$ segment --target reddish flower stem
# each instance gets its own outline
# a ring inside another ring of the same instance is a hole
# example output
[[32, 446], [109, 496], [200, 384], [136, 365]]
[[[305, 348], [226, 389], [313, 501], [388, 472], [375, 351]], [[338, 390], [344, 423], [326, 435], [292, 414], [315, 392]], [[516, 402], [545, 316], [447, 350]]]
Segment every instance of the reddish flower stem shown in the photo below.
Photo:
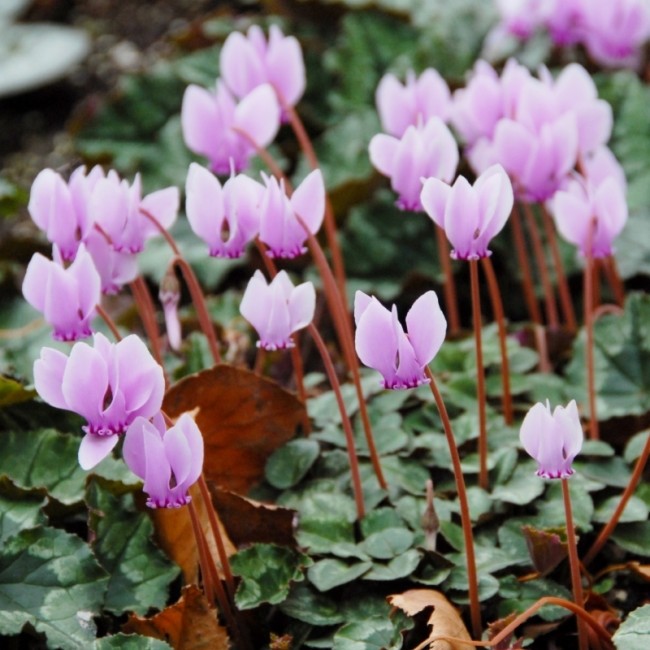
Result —
[[[208, 567], [208, 558], [209, 554], [197, 512], [194, 504], [190, 501], [188, 505], [188, 509], [189, 513], [198, 553], [205, 595], [210, 603], [214, 603], [215, 599], [215, 590], [212, 579], [212, 575]], [[221, 606], [225, 616], [226, 607], [220, 602]]]
[[440, 262], [444, 273], [445, 279], [443, 287], [446, 310], [449, 322], [449, 333], [452, 337], [460, 332], [460, 321], [456, 288], [450, 256], [450, 251], [448, 242], [444, 230], [434, 224], [435, 234]]
[[614, 294], [615, 299], [619, 307], [623, 307], [625, 300], [625, 288], [618, 271], [615, 257], [612, 254], [603, 260], [608, 280]]
[[122, 337], [117, 328], [116, 324], [103, 307], [98, 303], [95, 308], [98, 314], [104, 321], [110, 330], [117, 342], [121, 341]]
[[529, 259], [530, 259], [526, 251], [525, 239], [521, 223], [521, 215], [516, 205], [514, 205], [510, 220], [512, 227], [513, 237], [519, 265], [522, 275], [522, 287], [525, 300], [531, 321], [539, 325], [543, 324], [540, 310], [535, 293]]
[[528, 230], [532, 240], [533, 249], [535, 256], [543, 288], [545, 298], [546, 316], [549, 327], [556, 330], [559, 326], [559, 321], [557, 307], [554, 293], [544, 252], [543, 244], [538, 229], [536, 220], [530, 204], [524, 201], [524, 212], [527, 222]]
[[601, 531], [593, 544], [585, 556], [583, 562], [586, 565], [592, 562], [604, 545], [615, 528], [630, 498], [633, 494], [641, 478], [650, 454], [650, 434], [647, 439], [642, 452], [636, 463], [635, 467], [626, 487], [614, 512], [605, 526]]
[[[584, 600], [581, 580], [579, 559], [577, 552], [577, 542], [572, 514], [571, 501], [568, 482], [568, 479], [561, 479], [566, 521], [567, 542], [573, 594], [574, 602], [580, 607], [584, 607]], [[588, 650], [588, 640], [587, 631], [582, 620], [577, 621], [578, 632], [579, 650]]]
[[283, 171], [268, 150], [263, 147], [259, 146], [257, 142], [250, 136], [250, 134], [241, 128], [233, 127], [232, 130], [246, 139], [255, 149], [257, 154], [268, 168], [273, 176], [275, 176], [278, 180], [283, 179], [285, 180], [285, 188], [289, 182]]
[[507, 351], [506, 328], [506, 323], [501, 296], [497, 280], [490, 257], [486, 257], [481, 259], [486, 278], [494, 316], [498, 326], [499, 342], [502, 366], [501, 370], [502, 376], [502, 402], [505, 424], [511, 425], [513, 421], [513, 415], [511, 391], [510, 386], [510, 376], [509, 363]]
[[584, 325], [586, 334], [585, 353], [587, 381], [587, 388], [589, 407], [589, 438], [593, 440], [599, 439], [599, 429], [596, 406], [594, 354], [594, 329], [593, 306], [593, 283], [594, 277], [593, 272], [594, 262], [592, 248], [592, 242], [596, 224], [595, 220], [593, 220], [588, 231], [583, 281], [584, 285]]
[[574, 333], [577, 331], [577, 323], [573, 304], [565, 271], [558, 245], [554, 224], [552, 219], [546, 208], [545, 204], [541, 203], [542, 220], [547, 241], [550, 247], [557, 280], [560, 302], [565, 322], [569, 332]]
[[174, 254], [171, 264], [179, 268], [187, 286], [198, 317], [201, 328], [206, 336], [215, 364], [221, 363], [221, 357], [213, 325], [208, 312], [203, 292], [196, 276], [192, 268], [182, 255], [174, 239], [169, 233], [160, 223], [152, 213], [140, 207], [140, 212], [153, 223], [166, 241]]
[[473, 635], [477, 638], [481, 638], [482, 628], [480, 605], [478, 591], [478, 581], [471, 519], [467, 494], [460, 458], [447, 411], [443, 400], [432, 373], [427, 366], [424, 371], [430, 382], [430, 387], [440, 415], [452, 461], [452, 465], [459, 502], [467, 568], [471, 618]]
[[358, 519], [362, 519], [365, 515], [365, 508], [358, 460], [356, 452], [353, 429], [345, 408], [345, 404], [336, 372], [325, 343], [314, 325], [310, 324], [307, 328], [319, 351], [331, 386], [334, 391], [337, 403], [341, 416], [342, 424], [345, 435], [349, 461]]
[[469, 260], [470, 268], [470, 277], [472, 300], [472, 312], [476, 353], [477, 391], [477, 404], [479, 419], [479, 435], [478, 442], [479, 464], [479, 486], [487, 491], [489, 485], [489, 481], [487, 465], [488, 448], [487, 443], [486, 402], [486, 394], [482, 347], [481, 324], [481, 310], [479, 289], [478, 260]]
[[307, 236], [311, 254], [319, 270], [323, 283], [326, 295], [343, 353], [351, 372], [357, 396], [362, 423], [373, 467], [379, 483], [382, 489], [387, 489], [387, 484], [382, 471], [379, 457], [374, 440], [371, 424], [362, 388], [358, 363], [355, 351], [351, 323], [341, 296], [337, 289], [335, 280], [324, 253], [318, 241], [301, 218], [297, 216]]

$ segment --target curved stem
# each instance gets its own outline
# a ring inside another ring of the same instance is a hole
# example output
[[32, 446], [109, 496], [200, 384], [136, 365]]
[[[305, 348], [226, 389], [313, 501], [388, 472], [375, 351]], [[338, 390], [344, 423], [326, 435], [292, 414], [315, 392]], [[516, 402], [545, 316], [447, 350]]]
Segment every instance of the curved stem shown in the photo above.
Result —
[[[575, 604], [583, 608], [584, 604], [584, 600], [581, 581], [579, 561], [577, 551], [577, 543], [573, 521], [568, 479], [561, 479], [566, 521], [567, 542], [573, 594]], [[588, 646], [588, 641], [587, 632], [582, 621], [578, 619], [578, 630], [579, 650], [587, 650]]]
[[332, 388], [335, 394], [337, 403], [341, 416], [342, 425], [345, 433], [354, 494], [357, 510], [358, 519], [362, 519], [365, 515], [365, 510], [362, 486], [360, 476], [359, 465], [355, 445], [354, 436], [351, 423], [346, 411], [340, 385], [333, 365], [326, 346], [316, 327], [311, 323], [307, 328], [315, 343], [319, 351], [321, 357]]
[[472, 301], [472, 309], [476, 355], [477, 389], [477, 404], [479, 419], [479, 437], [478, 442], [479, 464], [479, 486], [487, 491], [489, 483], [487, 465], [488, 448], [487, 443], [486, 399], [485, 381], [482, 348], [481, 323], [481, 310], [479, 290], [478, 264], [477, 260], [469, 260]]
[[290, 191], [291, 183], [279, 165], [267, 149], [261, 146], [253, 139], [249, 133], [242, 129], [237, 127], [232, 127], [232, 130], [243, 137], [254, 147], [257, 154], [269, 169], [273, 176], [275, 176], [278, 180], [283, 179], [285, 183], [285, 190]]
[[483, 268], [485, 273], [494, 316], [498, 326], [499, 342], [502, 366], [501, 370], [502, 376], [502, 402], [504, 414], [504, 419], [507, 425], [511, 425], [513, 421], [512, 398], [511, 399], [509, 360], [507, 350], [506, 327], [506, 323], [500, 291], [492, 263], [490, 257], [484, 257], [482, 261]]
[[[188, 508], [196, 545], [199, 557], [199, 561], [205, 594], [210, 603], [214, 603], [215, 599], [215, 590], [212, 578], [212, 574], [208, 566], [208, 558], [209, 554], [207, 546], [196, 509], [195, 505], [190, 500]], [[221, 602], [222, 609], [226, 610]]]
[[425, 366], [425, 373], [430, 381], [430, 387], [441, 418], [452, 461], [453, 470], [459, 502], [467, 566], [468, 582], [471, 616], [473, 635], [477, 638], [481, 638], [482, 628], [479, 597], [478, 592], [478, 583], [471, 518], [467, 494], [460, 458], [447, 411], [443, 400], [430, 369]]
[[542, 319], [540, 310], [535, 293], [530, 264], [530, 258], [526, 251], [525, 239], [521, 223], [521, 215], [516, 205], [514, 205], [510, 220], [512, 227], [513, 237], [519, 265], [522, 275], [522, 287], [524, 295], [524, 299], [526, 303], [530, 318], [535, 324], [542, 325]]
[[456, 288], [450, 256], [450, 251], [448, 242], [443, 229], [434, 224], [435, 235], [438, 249], [438, 254], [445, 278], [443, 287], [446, 310], [449, 322], [449, 335], [456, 335], [460, 330], [460, 321]]
[[557, 329], [559, 325], [557, 306], [555, 301], [555, 297], [547, 265], [542, 242], [535, 217], [530, 204], [525, 202], [524, 204], [524, 212], [526, 217], [529, 233], [532, 239], [533, 249], [536, 259], [545, 297], [546, 315], [549, 327], [553, 329]]
[[103, 307], [98, 303], [95, 308], [98, 314], [104, 321], [109, 328], [114, 337], [118, 342], [122, 340], [122, 337], [115, 323]]
[[600, 532], [597, 538], [587, 553], [584, 558], [583, 562], [586, 566], [592, 561], [602, 548], [615, 528], [630, 498], [634, 492], [640, 480], [650, 455], [650, 435], [649, 435], [644, 446], [641, 456], [637, 460], [635, 467], [626, 487], [614, 512], [605, 526]]
[[360, 415], [373, 467], [379, 483], [382, 489], [387, 489], [387, 484], [382, 471], [378, 452], [377, 452], [369, 416], [362, 389], [358, 362], [355, 351], [351, 324], [340, 294], [337, 289], [336, 283], [323, 251], [315, 237], [301, 218], [297, 216], [306, 234], [312, 257], [318, 268], [322, 279], [331, 313], [344, 356], [351, 371], [359, 406]]
[[554, 225], [551, 217], [548, 212], [544, 203], [541, 203], [542, 219], [547, 240], [550, 246], [557, 279], [560, 302], [567, 328], [572, 333], [577, 332], [577, 323], [575, 313], [567, 279], [559, 249]]
[[596, 407], [595, 375], [594, 358], [594, 329], [593, 306], [593, 270], [594, 262], [592, 248], [592, 242], [596, 224], [594, 219], [589, 228], [587, 240], [583, 281], [584, 285], [584, 325], [586, 334], [585, 353], [589, 410], [589, 437], [593, 440], [599, 439], [599, 430]]

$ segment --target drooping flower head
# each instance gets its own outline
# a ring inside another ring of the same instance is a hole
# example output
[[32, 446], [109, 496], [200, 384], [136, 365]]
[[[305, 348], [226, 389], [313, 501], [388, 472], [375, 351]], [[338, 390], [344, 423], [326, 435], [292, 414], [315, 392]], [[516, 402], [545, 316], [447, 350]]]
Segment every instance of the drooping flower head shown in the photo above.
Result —
[[500, 165], [493, 165], [478, 177], [473, 186], [463, 177], [459, 176], [452, 187], [435, 178], [428, 179], [424, 182], [421, 198], [425, 210], [435, 223], [444, 230], [453, 247], [452, 256], [456, 259], [477, 259], [491, 255], [488, 246], [492, 238], [498, 234], [504, 226], [512, 209], [514, 199], [511, 183], [506, 173]]
[[300, 220], [311, 234], [317, 233], [323, 221], [325, 212], [325, 189], [322, 173], [317, 169], [309, 174], [295, 190], [290, 198], [285, 194], [284, 182], [262, 174], [266, 186], [261, 201], [259, 239], [269, 247], [267, 253], [271, 258], [294, 258], [306, 252], [305, 243], [308, 236]]
[[446, 122], [450, 112], [451, 96], [446, 82], [435, 69], [428, 68], [418, 78], [412, 70], [407, 73], [406, 83], [402, 84], [393, 74], [387, 74], [383, 76], [376, 90], [376, 102], [382, 127], [386, 133], [400, 139], [408, 127], [425, 124], [431, 117], [435, 116]]
[[250, 160], [256, 152], [256, 147], [264, 148], [272, 142], [280, 126], [280, 108], [275, 93], [268, 83], [251, 90], [238, 104], [224, 83], [217, 81], [215, 90], [211, 91], [196, 85], [189, 85], [183, 97], [181, 112], [181, 123], [184, 141], [190, 150], [209, 159], [212, 171], [221, 175], [229, 174], [234, 167], [234, 172], [241, 172], [249, 166]]
[[222, 78], [232, 93], [241, 99], [262, 84], [269, 84], [275, 92], [282, 106], [295, 106], [304, 93], [306, 82], [305, 66], [300, 45], [296, 37], [284, 35], [278, 26], [272, 25], [269, 30], [268, 42], [260, 26], [252, 25], [245, 36], [239, 32], [232, 32], [225, 41], [220, 56], [220, 67]]
[[285, 271], [280, 271], [268, 285], [261, 271], [256, 271], [245, 291], [240, 307], [241, 314], [253, 325], [260, 337], [257, 346], [267, 350], [273, 350], [289, 348], [295, 346], [290, 335], [310, 324], [313, 319], [315, 307], [315, 290], [312, 282], [306, 282], [295, 287]]
[[123, 457], [130, 470], [144, 481], [143, 491], [148, 494], [147, 505], [152, 508], [178, 508], [190, 502], [191, 498], [188, 494], [188, 490], [198, 479], [202, 471], [204, 455], [204, 447], [202, 435], [193, 419], [187, 414], [182, 414], [174, 426], [166, 428], [162, 417], [155, 417], [152, 422], [142, 417], [136, 418], [126, 432], [123, 450]]
[[63, 341], [74, 341], [91, 335], [90, 322], [100, 301], [101, 279], [90, 255], [81, 243], [71, 265], [65, 268], [57, 246], [53, 247], [53, 261], [38, 253], [33, 256], [27, 268], [22, 290], [26, 301], [44, 314], [44, 320], [53, 326], [53, 339]]
[[391, 178], [391, 186], [398, 194], [397, 206], [404, 210], [418, 211], [422, 209], [420, 197], [422, 187], [421, 178], [436, 177], [449, 183], [456, 173], [459, 157], [457, 145], [447, 126], [438, 117], [432, 117], [423, 127], [409, 126], [401, 139], [385, 134], [378, 134], [373, 137], [369, 146], [370, 159], [374, 166], [383, 174]]
[[444, 341], [447, 323], [439, 305], [435, 292], [428, 291], [416, 300], [406, 316], [406, 332], [399, 321], [395, 304], [390, 312], [374, 297], [357, 290], [355, 297], [354, 312], [356, 326], [355, 345], [358, 356], [365, 365], [379, 371], [383, 377], [382, 383], [385, 388], [396, 389], [412, 388], [430, 382], [425, 373], [425, 368], [432, 360]]
[[551, 412], [550, 404], [537, 403], [529, 410], [522, 423], [520, 431], [520, 439], [524, 448], [538, 463], [537, 475], [544, 478], [556, 479], [569, 477], [573, 474], [572, 463], [582, 446], [583, 438], [583, 432], [575, 400], [572, 400], [566, 407], [558, 406]]
[[240, 257], [243, 253], [246, 245], [255, 238], [259, 230], [260, 206], [264, 188], [261, 184], [244, 175], [234, 175], [222, 185], [210, 171], [193, 162], [189, 169], [186, 186], [186, 213], [192, 230], [208, 244], [210, 256], [234, 258]]
[[42, 348], [40, 358], [34, 363], [34, 385], [40, 397], [50, 405], [77, 413], [86, 419], [87, 423], [83, 428], [86, 432], [79, 450], [79, 462], [83, 469], [90, 469], [107, 456], [118, 441], [117, 434], [122, 434], [136, 417], [150, 418], [160, 411], [165, 385], [162, 368], [157, 364], [140, 338], [135, 335], [128, 336], [117, 343], [112, 344], [99, 332], [94, 337], [94, 347], [82, 342], [75, 343], [69, 356], [50, 348]]

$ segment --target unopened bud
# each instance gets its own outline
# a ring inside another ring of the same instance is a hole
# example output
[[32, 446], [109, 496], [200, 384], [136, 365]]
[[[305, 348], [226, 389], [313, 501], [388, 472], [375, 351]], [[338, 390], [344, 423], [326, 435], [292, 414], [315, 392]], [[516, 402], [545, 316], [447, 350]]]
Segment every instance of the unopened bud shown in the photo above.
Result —
[[174, 272], [173, 267], [169, 266], [161, 282], [159, 293], [159, 298], [163, 308], [169, 344], [172, 349], [178, 351], [181, 345], [181, 327], [178, 315], [178, 306], [180, 299], [180, 284]]

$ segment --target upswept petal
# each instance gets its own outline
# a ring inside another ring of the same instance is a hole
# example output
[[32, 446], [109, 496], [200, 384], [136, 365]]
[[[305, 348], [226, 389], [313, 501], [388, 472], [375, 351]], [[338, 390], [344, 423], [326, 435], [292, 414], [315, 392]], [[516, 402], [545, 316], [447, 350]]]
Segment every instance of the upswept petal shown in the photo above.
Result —
[[[163, 440], [167, 461], [171, 469], [176, 484], [184, 493], [189, 486], [185, 484], [192, 468], [192, 460], [191, 451], [179, 422], [165, 431]], [[184, 425], [187, 426], [187, 420], [184, 420]]]
[[393, 327], [397, 341], [397, 369], [394, 381], [392, 385], [387, 383], [386, 387], [395, 389], [412, 388], [426, 382], [422, 364], [416, 359], [416, 354], [398, 319], [396, 306], [393, 305], [391, 314], [393, 323]]
[[557, 191], [551, 202], [551, 208], [558, 231], [564, 239], [580, 248], [584, 252], [586, 248], [591, 219], [593, 217], [591, 205], [587, 198], [577, 187], [574, 192], [562, 191]]
[[169, 505], [171, 470], [165, 450], [164, 442], [159, 431], [148, 421], [143, 427], [144, 446], [146, 451], [145, 462], [145, 471], [143, 491], [149, 495], [147, 502], [148, 507], [165, 507]]
[[424, 126], [422, 139], [427, 151], [426, 156], [429, 160], [428, 171], [421, 175], [427, 177], [435, 176], [448, 183], [452, 181], [456, 174], [459, 160], [459, 153], [457, 143], [447, 125], [438, 116], [432, 116]]
[[84, 245], [81, 243], [75, 259], [68, 269], [68, 271], [76, 280], [78, 284], [78, 290], [77, 295], [79, 308], [84, 319], [92, 315], [101, 298], [101, 278], [98, 272], [91, 256]]
[[525, 451], [534, 458], [537, 458], [540, 447], [543, 432], [548, 430], [550, 413], [548, 408], [543, 403], [536, 403], [527, 413], [521, 425], [520, 432], [520, 440]]
[[62, 390], [63, 380], [68, 359], [66, 355], [59, 351], [51, 348], [44, 347], [41, 350], [39, 359], [35, 361], [33, 370], [34, 374], [34, 383], [36, 391], [43, 400], [53, 407], [67, 410], [71, 410], [66, 400]]
[[423, 181], [423, 185], [420, 197], [420, 200], [425, 211], [432, 220], [440, 227], [444, 229], [445, 225], [445, 212], [447, 203], [452, 190], [448, 184], [437, 178], [431, 177]]
[[441, 75], [433, 68], [428, 68], [424, 70], [415, 83], [417, 99], [417, 104], [421, 115], [426, 120], [432, 116], [438, 116], [441, 120], [446, 121], [451, 111], [451, 94], [448, 85]]
[[267, 147], [274, 140], [280, 125], [280, 107], [275, 92], [270, 84], [263, 84], [256, 87], [243, 97], [235, 109], [232, 127], [247, 134], [256, 145], [261, 148]]
[[199, 86], [192, 84], [187, 87], [183, 96], [181, 111], [181, 125], [183, 137], [186, 145], [192, 152], [205, 156], [211, 160], [216, 158], [218, 153], [217, 140], [214, 135], [220, 126], [220, 119], [214, 94]]
[[553, 415], [562, 433], [564, 455], [567, 462], [569, 468], [573, 460], [581, 450], [584, 438], [583, 431], [576, 402], [572, 400], [566, 408], [557, 405]]
[[117, 444], [119, 440], [119, 435], [98, 435], [91, 433], [86, 433], [81, 442], [78, 452], [78, 461], [81, 468], [85, 470], [89, 470], [93, 468], [109, 455], [112, 450]]
[[[382, 77], [376, 89], [375, 98], [377, 108], [382, 126], [385, 132], [398, 138], [402, 136], [408, 126], [412, 124], [410, 111], [404, 87], [393, 74], [389, 73]], [[373, 160], [373, 165], [382, 171], [377, 164]]]
[[259, 54], [249, 40], [239, 32], [231, 32], [224, 43], [220, 55], [220, 69], [222, 77], [233, 94], [239, 97], [243, 97], [256, 87], [265, 82], [265, 74]]
[[40, 253], [35, 253], [32, 257], [27, 267], [22, 287], [22, 292], [24, 297], [29, 304], [40, 312], [44, 311], [47, 292], [45, 279], [49, 276], [51, 261]]
[[207, 243], [211, 250], [219, 244], [221, 239], [220, 235], [224, 214], [224, 193], [220, 182], [210, 171], [198, 164], [193, 162], [189, 167], [186, 184], [186, 214], [192, 230]]
[[291, 197], [290, 202], [292, 209], [305, 223], [312, 234], [316, 234], [320, 228], [324, 218], [325, 208], [325, 188], [322, 173], [319, 169], [311, 171], [296, 189]]
[[372, 165], [382, 174], [390, 177], [394, 168], [395, 162], [395, 158], [400, 142], [398, 139], [390, 135], [382, 134], [378, 134], [373, 136], [369, 144], [369, 155]]
[[478, 197], [474, 189], [463, 176], [459, 176], [453, 186], [446, 206], [445, 217], [445, 231], [449, 240], [453, 247], [452, 254], [459, 259], [467, 259], [473, 256], [473, 244], [475, 232], [479, 226], [478, 216], [479, 204]]
[[[176, 219], [180, 205], [180, 196], [178, 188], [174, 187], [168, 187], [153, 192], [145, 196], [140, 203], [140, 207], [153, 215], [156, 219], [166, 230], [172, 226]], [[159, 235], [159, 230], [148, 218], [142, 220], [147, 236]]]
[[361, 291], [357, 290], [355, 294], [354, 309], [354, 313], [355, 325], [358, 325], [359, 320], [366, 309], [372, 302], [373, 298]]
[[43, 313], [45, 320], [53, 326], [54, 330], [53, 335], [56, 340], [75, 340], [80, 337], [86, 336], [84, 319], [79, 317], [79, 289], [76, 279], [68, 272], [52, 261], [45, 279], [46, 291]]
[[137, 417], [129, 426], [125, 434], [122, 452], [123, 458], [128, 467], [135, 475], [144, 480], [146, 472], [146, 459], [147, 451], [145, 445], [145, 438], [144, 431], [145, 427], [153, 426], [148, 420], [142, 417]]
[[265, 330], [267, 319], [271, 309], [272, 296], [264, 276], [258, 269], [252, 277], [247, 286], [240, 304], [240, 312], [249, 323], [253, 326], [260, 336]]
[[268, 50], [266, 56], [266, 63], [268, 74], [268, 80], [277, 91], [281, 103], [290, 106], [295, 106], [304, 93], [306, 85], [306, 75], [304, 61], [301, 47], [297, 39], [293, 36], [284, 36], [276, 25], [272, 25], [270, 29]]
[[288, 303], [288, 309], [290, 317], [290, 329], [292, 333], [307, 326], [312, 322], [315, 310], [316, 292], [312, 282], [306, 282], [296, 286], [292, 291]]
[[435, 291], [427, 291], [416, 300], [408, 311], [405, 319], [408, 338], [413, 348], [418, 363], [422, 366], [427, 365], [436, 355], [445, 339], [447, 323], [439, 304]]

